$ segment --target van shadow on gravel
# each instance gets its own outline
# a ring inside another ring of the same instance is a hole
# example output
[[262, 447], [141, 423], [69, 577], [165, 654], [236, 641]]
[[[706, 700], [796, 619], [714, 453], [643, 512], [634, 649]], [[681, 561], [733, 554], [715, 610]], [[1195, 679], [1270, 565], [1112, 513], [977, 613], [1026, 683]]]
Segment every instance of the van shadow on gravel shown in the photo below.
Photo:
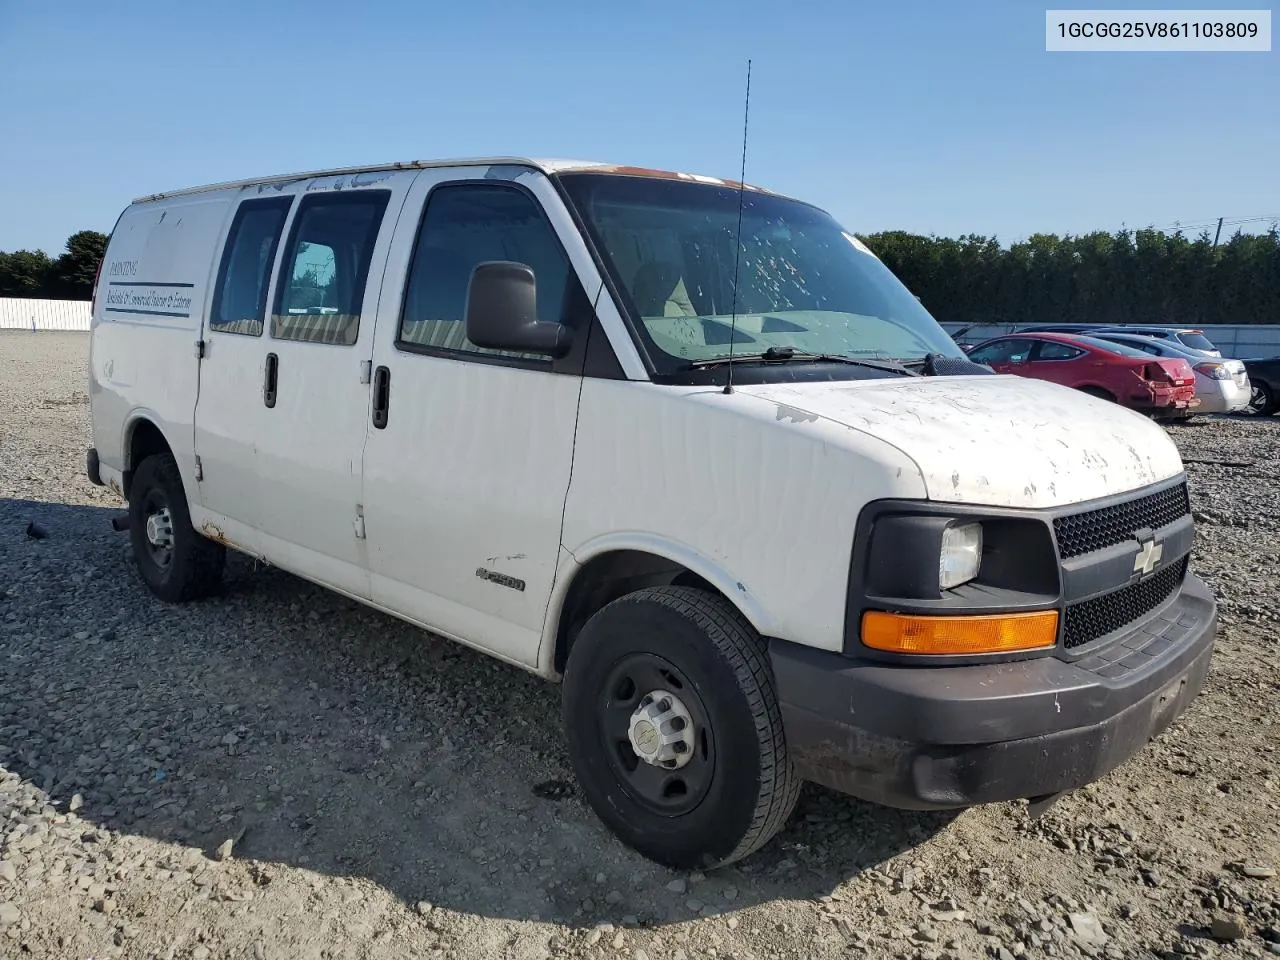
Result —
[[[184, 606], [165, 605], [149, 596], [133, 568], [127, 534], [112, 531], [108, 508], [0, 499], [0, 763], [48, 791], [62, 811], [79, 794], [83, 821], [130, 834], [213, 852], [231, 839], [235, 858], [296, 867], [335, 876], [368, 878], [403, 899], [483, 916], [589, 924], [604, 921], [662, 923], [731, 911], [762, 901], [821, 897], [853, 875], [906, 852], [944, 828], [955, 815], [890, 811], [808, 785], [790, 825], [758, 855], [702, 879], [662, 869], [620, 845], [583, 804], [563, 751], [557, 687], [276, 570], [232, 557], [223, 596]], [[156, 846], [150, 864], [174, 859], [175, 848]], [[24, 531], [34, 521], [48, 536], [36, 541]]]

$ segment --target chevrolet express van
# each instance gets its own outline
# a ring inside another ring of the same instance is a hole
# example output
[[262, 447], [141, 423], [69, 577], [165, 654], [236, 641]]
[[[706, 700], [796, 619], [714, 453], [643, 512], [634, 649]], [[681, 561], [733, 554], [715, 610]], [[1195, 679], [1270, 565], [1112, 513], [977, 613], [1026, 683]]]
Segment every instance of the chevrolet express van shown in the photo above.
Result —
[[113, 231], [94, 294], [90, 378], [93, 436], [87, 475], [123, 495], [140, 578], [166, 602], [214, 594], [229, 547], [564, 685], [562, 719], [583, 797], [624, 843], [671, 867], [723, 865], [754, 852], [785, 824], [804, 779], [883, 804], [928, 810], [1025, 799], [1040, 807], [1116, 767], [1175, 719], [1203, 686], [1217, 629], [1215, 600], [1189, 569], [1193, 531], [1184, 466], [1166, 433], [1138, 414], [1060, 386], [997, 374], [970, 361], [873, 252], [819, 208], [774, 193], [710, 177], [601, 164], [503, 159], [402, 164], [265, 178], [143, 197], [126, 208]]

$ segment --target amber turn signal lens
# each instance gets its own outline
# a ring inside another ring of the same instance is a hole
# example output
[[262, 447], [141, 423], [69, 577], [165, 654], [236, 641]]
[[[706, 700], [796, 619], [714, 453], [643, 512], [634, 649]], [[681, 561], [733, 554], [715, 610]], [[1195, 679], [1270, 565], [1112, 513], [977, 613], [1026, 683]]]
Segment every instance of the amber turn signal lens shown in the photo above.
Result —
[[1053, 647], [1057, 640], [1058, 611], [1009, 614], [946, 617], [904, 615], [868, 610], [862, 619], [862, 641], [867, 647], [892, 653], [943, 655], [964, 655], [1021, 651]]

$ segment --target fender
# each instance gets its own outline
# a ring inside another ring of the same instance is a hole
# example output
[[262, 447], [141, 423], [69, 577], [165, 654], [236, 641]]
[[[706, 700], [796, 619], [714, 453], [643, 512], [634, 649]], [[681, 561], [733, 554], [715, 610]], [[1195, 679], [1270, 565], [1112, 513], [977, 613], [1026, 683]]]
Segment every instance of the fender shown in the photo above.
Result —
[[126, 473], [131, 473], [138, 466], [130, 461], [130, 456], [133, 437], [138, 426], [144, 421], [149, 423], [158, 430], [168, 443], [169, 437], [161, 423], [161, 418], [155, 411], [147, 407], [137, 407], [129, 412], [123, 422], [120, 441], [121, 461], [121, 468]]
[[137, 428], [145, 421], [157, 430], [174, 456], [187, 496], [188, 506], [199, 503], [199, 498], [192, 493], [197, 490], [194, 474], [194, 454], [190, 448], [174, 443], [171, 430], [166, 428], [166, 421], [149, 407], [137, 407], [130, 411], [124, 420], [121, 436], [120, 455], [121, 466], [120, 475], [122, 491], [127, 490], [137, 465], [131, 461], [132, 442]]
[[544, 677], [553, 678], [557, 676], [554, 666], [555, 650], [560, 619], [569, 588], [582, 568], [595, 557], [615, 551], [628, 550], [650, 554], [683, 566], [708, 582], [732, 603], [762, 636], [771, 636], [774, 629], [774, 620], [743, 581], [716, 560], [681, 542], [656, 535], [633, 531], [610, 533], [594, 538], [572, 550], [562, 545], [559, 568], [547, 611], [539, 650], [537, 672]]

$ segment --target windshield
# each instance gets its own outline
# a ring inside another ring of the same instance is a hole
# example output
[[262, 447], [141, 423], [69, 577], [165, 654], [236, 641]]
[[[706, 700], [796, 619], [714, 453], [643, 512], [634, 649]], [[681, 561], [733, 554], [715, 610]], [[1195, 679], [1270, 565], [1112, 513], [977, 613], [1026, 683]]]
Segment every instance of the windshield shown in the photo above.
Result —
[[580, 214], [659, 373], [687, 369], [690, 362], [728, 356], [733, 329], [733, 353], [762, 354], [771, 347], [792, 347], [799, 353], [916, 360], [930, 353], [962, 358], [964, 354], [920, 303], [864, 245], [821, 210], [799, 202], [747, 190], [743, 197], [735, 324], [734, 241], [739, 219], [739, 192], [731, 186], [654, 177], [575, 173], [560, 175], [561, 182]]

